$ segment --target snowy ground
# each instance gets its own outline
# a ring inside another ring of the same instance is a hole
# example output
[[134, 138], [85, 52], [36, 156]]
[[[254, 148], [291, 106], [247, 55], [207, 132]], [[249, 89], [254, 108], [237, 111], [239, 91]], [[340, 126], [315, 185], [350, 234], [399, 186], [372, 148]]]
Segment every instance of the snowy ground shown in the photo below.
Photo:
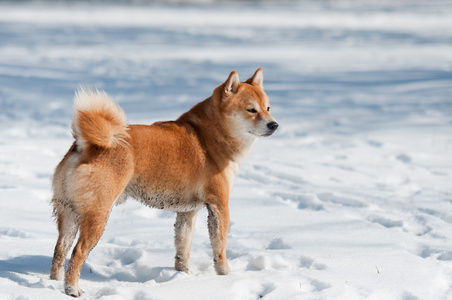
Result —
[[19, 4], [0, 2], [0, 299], [63, 299], [63, 284], [47, 278], [57, 231], [51, 215], [51, 178], [54, 168], [72, 143], [70, 128], [73, 92], [80, 84], [105, 89], [126, 111], [130, 123], [146, 123], [175, 118], [205, 97], [235, 69], [244, 80], [259, 67], [263, 67], [267, 92], [271, 99], [273, 113], [281, 128], [273, 137], [259, 141], [241, 168], [230, 203], [232, 221], [228, 243], [228, 255], [232, 273], [224, 277], [216, 276], [212, 265], [205, 210], [199, 215], [192, 251], [192, 275], [173, 271], [173, 213], [146, 208], [132, 200], [114, 209], [102, 239], [90, 255], [83, 269], [80, 284], [91, 299], [452, 299], [452, 4], [447, 1], [429, 1], [338, 1], [305, 1], [286, 3], [175, 5], [141, 5], [27, 2]]

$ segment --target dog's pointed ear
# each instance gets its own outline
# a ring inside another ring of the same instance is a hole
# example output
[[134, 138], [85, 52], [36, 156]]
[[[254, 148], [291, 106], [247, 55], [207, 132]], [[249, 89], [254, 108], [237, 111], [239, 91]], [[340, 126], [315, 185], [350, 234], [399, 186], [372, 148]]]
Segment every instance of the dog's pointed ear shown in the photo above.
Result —
[[246, 81], [246, 83], [248, 83], [252, 85], [257, 85], [263, 88], [263, 73], [262, 68], [258, 68], [260, 69], [257, 69], [253, 76]]
[[228, 96], [237, 92], [240, 81], [238, 73], [236, 71], [232, 71], [229, 76], [227, 80], [224, 83], [224, 95], [227, 96]]

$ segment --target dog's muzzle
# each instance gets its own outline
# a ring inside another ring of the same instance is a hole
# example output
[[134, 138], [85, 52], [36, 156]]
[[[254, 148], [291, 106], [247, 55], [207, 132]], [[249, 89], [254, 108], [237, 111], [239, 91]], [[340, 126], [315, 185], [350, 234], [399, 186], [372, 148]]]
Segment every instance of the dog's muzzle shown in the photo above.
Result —
[[273, 121], [268, 123], [267, 122], [267, 127], [269, 130], [267, 134], [266, 135], [266, 136], [270, 136], [271, 135], [276, 131], [279, 126], [279, 124], [277, 122]]

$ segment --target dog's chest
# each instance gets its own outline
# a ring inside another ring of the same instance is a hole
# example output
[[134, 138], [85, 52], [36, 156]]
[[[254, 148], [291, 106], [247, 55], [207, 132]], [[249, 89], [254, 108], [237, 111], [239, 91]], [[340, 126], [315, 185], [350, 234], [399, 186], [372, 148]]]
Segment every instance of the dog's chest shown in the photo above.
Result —
[[203, 207], [205, 197], [202, 192], [194, 192], [188, 188], [170, 189], [166, 190], [164, 189], [152, 188], [144, 186], [138, 182], [132, 180], [128, 185], [124, 191], [125, 195], [133, 198], [148, 206], [155, 208], [178, 212], [183, 212], [197, 210]]

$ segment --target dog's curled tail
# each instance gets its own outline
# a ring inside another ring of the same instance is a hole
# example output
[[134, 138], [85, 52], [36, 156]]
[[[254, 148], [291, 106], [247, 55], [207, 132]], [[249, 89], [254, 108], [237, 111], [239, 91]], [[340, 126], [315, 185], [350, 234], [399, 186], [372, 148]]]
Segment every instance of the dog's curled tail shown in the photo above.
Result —
[[73, 118], [72, 129], [77, 145], [82, 149], [89, 145], [95, 145], [104, 148], [111, 148], [120, 145], [126, 145], [128, 137], [126, 119], [124, 112], [105, 92], [97, 90], [93, 91], [88, 89], [80, 88], [76, 93], [74, 100]]

